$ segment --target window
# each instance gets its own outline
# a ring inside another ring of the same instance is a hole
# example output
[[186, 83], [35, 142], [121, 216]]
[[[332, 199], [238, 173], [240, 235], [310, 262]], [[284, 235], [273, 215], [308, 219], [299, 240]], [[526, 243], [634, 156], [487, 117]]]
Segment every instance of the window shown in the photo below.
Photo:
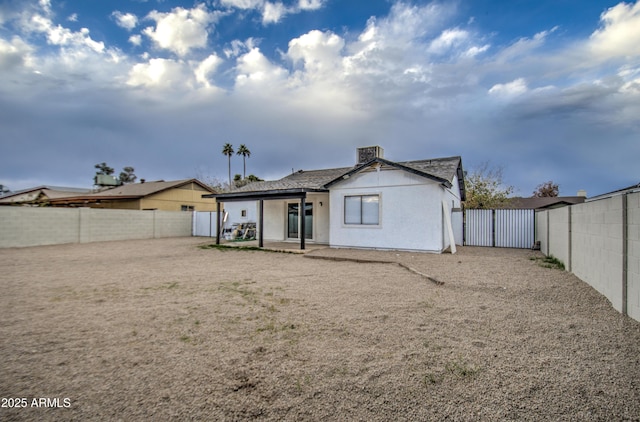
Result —
[[181, 211], [194, 211], [195, 209], [195, 207], [190, 205], [182, 205], [181, 207]]
[[344, 196], [344, 224], [370, 225], [379, 225], [379, 195], [374, 195]]
[[246, 209], [242, 209], [241, 212], [241, 218], [247, 218], [247, 211]]

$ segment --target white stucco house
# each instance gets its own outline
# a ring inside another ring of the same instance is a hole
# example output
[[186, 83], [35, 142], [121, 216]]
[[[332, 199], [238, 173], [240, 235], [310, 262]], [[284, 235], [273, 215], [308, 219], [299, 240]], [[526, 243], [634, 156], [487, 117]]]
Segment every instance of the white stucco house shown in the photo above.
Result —
[[219, 216], [223, 205], [233, 220], [238, 211], [246, 210], [245, 216], [256, 215], [259, 243], [262, 247], [264, 241], [286, 241], [299, 242], [302, 250], [307, 242], [327, 245], [337, 248], [362, 248], [421, 251], [441, 253], [453, 244], [462, 244], [462, 202], [465, 198], [464, 178], [460, 156], [396, 162], [384, 159], [382, 147], [358, 147], [356, 164], [352, 167], [305, 171], [301, 170], [276, 181], [255, 182], [228, 193], [205, 195], [217, 199]]

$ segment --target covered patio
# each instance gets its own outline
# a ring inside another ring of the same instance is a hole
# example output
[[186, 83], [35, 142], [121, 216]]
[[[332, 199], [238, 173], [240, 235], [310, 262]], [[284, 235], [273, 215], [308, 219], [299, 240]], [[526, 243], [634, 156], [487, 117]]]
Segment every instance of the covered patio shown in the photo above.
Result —
[[[299, 202], [299, 210], [305, 210], [305, 206], [307, 199], [307, 193], [312, 192], [326, 192], [326, 190], [307, 188], [294, 188], [290, 189], [279, 189], [258, 191], [236, 192], [217, 194], [203, 195], [203, 197], [210, 198], [215, 198], [217, 203], [216, 240], [216, 244], [221, 244], [222, 215], [221, 204], [228, 202], [237, 202], [256, 201], [258, 204], [257, 241], [257, 246], [261, 248], [265, 248], [264, 235], [264, 202], [270, 200], [274, 200], [295, 201]], [[306, 238], [307, 228], [305, 222], [305, 218], [299, 218], [299, 250], [306, 250]], [[282, 241], [284, 242], [271, 242], [285, 245], [288, 250], [295, 243]], [[247, 246], [247, 241], [241, 243]], [[323, 247], [327, 245], [320, 245]]]

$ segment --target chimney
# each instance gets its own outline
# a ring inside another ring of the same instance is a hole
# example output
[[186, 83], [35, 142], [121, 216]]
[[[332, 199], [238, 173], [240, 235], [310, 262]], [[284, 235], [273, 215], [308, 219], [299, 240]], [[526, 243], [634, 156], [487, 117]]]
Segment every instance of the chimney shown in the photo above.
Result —
[[587, 193], [586, 191], [581, 189], [582, 190], [578, 190], [577, 195], [577, 196], [581, 197], [585, 197], [585, 198], [587, 197]]
[[367, 147], [361, 147], [357, 148], [356, 160], [358, 165], [363, 164], [376, 158], [384, 158], [384, 151], [382, 147], [378, 146], [369, 146]]

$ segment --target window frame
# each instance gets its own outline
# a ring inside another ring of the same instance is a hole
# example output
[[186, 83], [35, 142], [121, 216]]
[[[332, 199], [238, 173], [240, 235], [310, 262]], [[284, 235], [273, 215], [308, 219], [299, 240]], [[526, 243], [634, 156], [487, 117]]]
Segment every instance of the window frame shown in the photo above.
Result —
[[[343, 195], [343, 217], [342, 221], [344, 226], [351, 227], [379, 227], [381, 223], [381, 210], [380, 206], [381, 200], [381, 193], [365, 193], [367, 194], [347, 195]], [[377, 222], [363, 222], [367, 219], [364, 218], [366, 209], [363, 205], [364, 201], [362, 200], [367, 197], [375, 197], [377, 200]], [[347, 221], [347, 203], [350, 198], [359, 198], [359, 213], [360, 213], [358, 222]]]

